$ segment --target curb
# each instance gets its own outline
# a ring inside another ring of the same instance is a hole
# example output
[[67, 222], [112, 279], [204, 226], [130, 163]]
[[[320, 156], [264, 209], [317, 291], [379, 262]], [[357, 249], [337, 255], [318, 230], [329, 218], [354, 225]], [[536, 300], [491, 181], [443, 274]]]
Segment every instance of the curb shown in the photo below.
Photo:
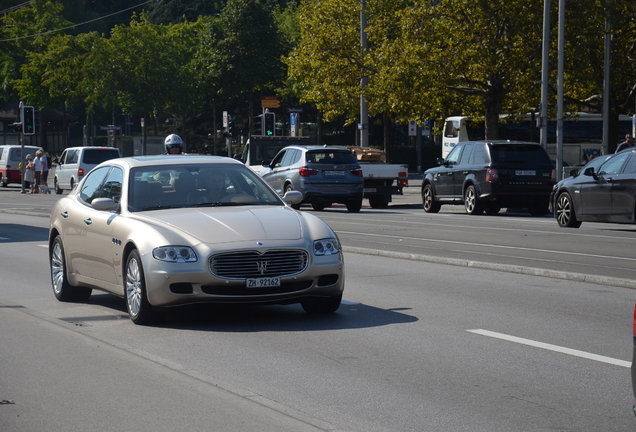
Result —
[[342, 248], [344, 252], [366, 255], [377, 256], [407, 260], [475, 268], [543, 277], [604, 285], [614, 286], [631, 289], [636, 289], [636, 280], [601, 276], [578, 273], [511, 265], [441, 257], [425, 255], [386, 251], [354, 247], [344, 246]]

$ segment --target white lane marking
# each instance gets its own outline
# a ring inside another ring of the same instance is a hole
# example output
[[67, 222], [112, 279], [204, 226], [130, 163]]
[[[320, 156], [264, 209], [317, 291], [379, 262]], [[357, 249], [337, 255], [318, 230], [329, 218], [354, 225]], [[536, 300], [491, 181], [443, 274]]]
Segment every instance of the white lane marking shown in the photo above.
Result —
[[9, 240], [9, 238], [0, 237], [0, 240]]
[[343, 300], [342, 299], [341, 304], [346, 305], [358, 305], [361, 303], [357, 302], [355, 302]]
[[47, 248], [50, 246], [47, 244], [41, 244], [36, 246], [39, 246], [37, 247]]
[[548, 253], [562, 255], [570, 255], [586, 257], [601, 258], [609, 258], [619, 260], [632, 261], [636, 261], [636, 258], [632, 258], [619, 256], [611, 256], [573, 252], [541, 249], [499, 245], [493, 245], [482, 243], [473, 243], [461, 241], [442, 240], [403, 236], [389, 235], [335, 230], [339, 234], [346, 234], [373, 237], [387, 237], [391, 238], [400, 237], [401, 239], [430, 242], [434, 243], [455, 244], [486, 247], [498, 249], [521, 250], [533, 252]]
[[486, 336], [491, 337], [531, 346], [553, 351], [579, 357], [587, 359], [619, 366], [629, 368], [631, 367], [631, 362], [621, 360], [609, 357], [599, 355], [577, 350], [526, 339], [504, 334], [481, 329], [475, 329], [466, 331]]

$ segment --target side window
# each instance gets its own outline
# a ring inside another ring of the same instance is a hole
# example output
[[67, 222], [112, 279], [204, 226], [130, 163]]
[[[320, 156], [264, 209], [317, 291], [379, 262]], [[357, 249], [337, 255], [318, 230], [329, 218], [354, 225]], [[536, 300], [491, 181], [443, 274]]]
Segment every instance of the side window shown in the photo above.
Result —
[[472, 164], [477, 165], [484, 165], [488, 163], [488, 162], [485, 149], [485, 145], [481, 144], [479, 144], [474, 146]]
[[79, 195], [80, 200], [88, 204], [92, 203], [92, 200], [98, 197], [100, 192], [100, 188], [103, 183], [105, 178], [110, 170], [110, 167], [103, 167], [99, 169], [92, 172], [84, 179]]
[[631, 154], [631, 152], [622, 152], [614, 157], [609, 159], [606, 163], [601, 166], [599, 170], [598, 175], [611, 175], [619, 173], [623, 165], [626, 160]]
[[65, 161], [67, 154], [67, 150], [64, 150], [64, 151], [60, 157], [61, 158], [59, 160], [62, 165], [63, 163], [64, 165]]
[[72, 150], [68, 152], [66, 163], [69, 164], [73, 164], [77, 163], [77, 155], [78, 151], [76, 150]]
[[456, 138], [458, 135], [459, 121], [448, 121], [445, 126], [444, 135], [445, 137], [452, 138]]
[[462, 151], [462, 149], [466, 146], [462, 145], [459, 145], [453, 148], [453, 149], [448, 155], [445, 161], [448, 165], [455, 165], [459, 161]]
[[624, 169], [623, 173], [636, 173], [636, 153], [631, 152], [632, 155]]
[[287, 151], [285, 151], [280, 153], [273, 159], [273, 160], [271, 164], [272, 167], [275, 168], [282, 166], [282, 161], [284, 157], [287, 153]]
[[282, 159], [281, 166], [287, 166], [291, 165], [291, 162], [293, 158], [295, 151], [296, 150], [290, 149], [286, 151], [285, 154], [284, 158]]
[[110, 198], [117, 203], [119, 203], [121, 198], [122, 185], [123, 181], [123, 170], [118, 167], [114, 167], [108, 176], [106, 180], [99, 193], [99, 198]]
[[460, 165], [466, 165], [470, 163], [470, 158], [473, 152], [473, 150], [475, 146], [473, 145], [466, 145], [459, 162]]
[[293, 153], [293, 157], [291, 158], [290, 165], [291, 165], [295, 164], [299, 162], [302, 156], [302, 151], [300, 150], [294, 150]]

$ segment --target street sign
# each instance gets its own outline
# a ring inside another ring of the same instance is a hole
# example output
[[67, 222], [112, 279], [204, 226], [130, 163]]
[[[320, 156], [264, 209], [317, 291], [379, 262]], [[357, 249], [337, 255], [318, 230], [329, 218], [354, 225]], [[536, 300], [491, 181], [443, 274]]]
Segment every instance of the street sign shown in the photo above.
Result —
[[223, 128], [227, 128], [228, 126], [228, 113], [227, 111], [223, 111]]
[[297, 122], [296, 115], [295, 113], [291, 113], [290, 116], [290, 136], [295, 137], [296, 135]]
[[417, 124], [415, 120], [411, 120], [410, 122], [409, 120], [408, 131], [408, 136], [416, 136], [417, 134]]
[[116, 126], [111, 125], [107, 126], [100, 126], [100, 130], [111, 131], [119, 131], [121, 130], [121, 126]]
[[262, 108], [279, 108], [280, 106], [280, 99], [279, 97], [271, 96], [263, 96], [261, 100], [261, 104]]

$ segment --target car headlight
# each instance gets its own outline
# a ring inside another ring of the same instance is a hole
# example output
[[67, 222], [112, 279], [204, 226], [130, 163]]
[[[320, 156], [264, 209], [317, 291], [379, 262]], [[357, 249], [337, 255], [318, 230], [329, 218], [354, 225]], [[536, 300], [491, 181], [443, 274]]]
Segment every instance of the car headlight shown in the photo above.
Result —
[[319, 240], [314, 241], [314, 254], [317, 256], [334, 255], [339, 253], [340, 249], [338, 240], [334, 238], [325, 239]]
[[154, 249], [152, 254], [154, 258], [161, 261], [172, 262], [197, 262], [197, 257], [193, 249], [189, 247], [185, 246], [162, 246]]

